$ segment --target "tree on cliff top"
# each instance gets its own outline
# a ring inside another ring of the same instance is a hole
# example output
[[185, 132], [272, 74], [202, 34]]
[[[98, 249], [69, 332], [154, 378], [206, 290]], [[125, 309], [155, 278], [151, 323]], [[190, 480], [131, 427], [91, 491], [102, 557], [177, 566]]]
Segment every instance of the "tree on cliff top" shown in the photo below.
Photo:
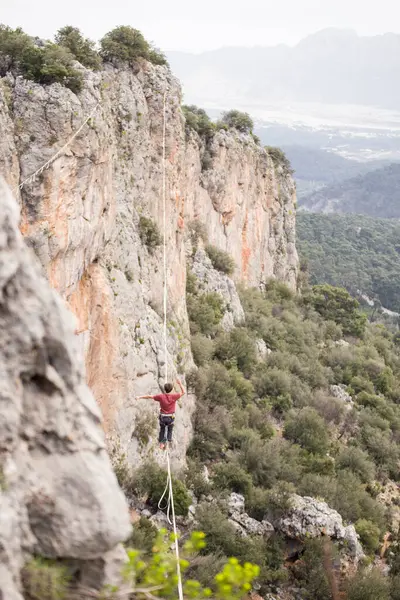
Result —
[[166, 65], [167, 61], [164, 55], [149, 44], [140, 31], [129, 26], [119, 26], [114, 29], [105, 35], [100, 41], [101, 49], [101, 54], [104, 59], [111, 62], [118, 60], [128, 62], [133, 62], [139, 58], [143, 58], [157, 65]]
[[101, 58], [96, 50], [94, 42], [88, 38], [83, 37], [82, 33], [78, 28], [68, 25], [60, 29], [59, 29], [55, 37], [55, 43], [68, 49], [76, 59], [79, 62], [83, 65], [94, 70], [100, 69], [102, 63]]
[[232, 110], [227, 112], [223, 113], [222, 119], [222, 123], [226, 124], [228, 127], [236, 129], [243, 133], [251, 133], [254, 127], [254, 123], [252, 119], [248, 113], [243, 112], [236, 110]]

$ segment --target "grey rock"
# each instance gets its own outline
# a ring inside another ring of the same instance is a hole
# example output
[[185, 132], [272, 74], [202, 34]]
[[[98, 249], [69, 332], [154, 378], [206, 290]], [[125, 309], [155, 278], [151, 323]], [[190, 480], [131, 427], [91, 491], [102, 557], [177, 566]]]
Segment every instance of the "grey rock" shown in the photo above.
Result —
[[272, 353], [272, 350], [267, 346], [266, 342], [262, 339], [256, 339], [255, 341], [258, 360], [263, 361], [266, 357]]
[[338, 539], [344, 539], [346, 533], [341, 515], [336, 511], [330, 508], [326, 502], [319, 501], [311, 497], [302, 497], [294, 494], [291, 499], [291, 507], [284, 516], [280, 518], [276, 524], [277, 529], [289, 538], [300, 539], [304, 539], [307, 537], [315, 538], [323, 534]]
[[346, 386], [344, 385], [330, 385], [330, 391], [333, 397], [334, 397], [346, 403], [351, 403], [353, 402], [352, 397], [348, 393], [346, 390]]
[[0, 178], [0, 397], [1, 401], [0, 440], [4, 485], [0, 495], [0, 546], [1, 550], [0, 593], [6, 598], [20, 598], [19, 577], [22, 564], [31, 553], [54, 558], [67, 558], [81, 561], [102, 559], [110, 552], [130, 534], [130, 524], [127, 504], [114, 475], [106, 450], [99, 408], [85, 383], [83, 365], [77, 349], [73, 319], [56, 293], [52, 291], [40, 271], [33, 255], [26, 247], [18, 228], [19, 209], [4, 183]]
[[365, 555], [361, 544], [359, 540], [359, 537], [355, 529], [354, 525], [350, 525], [345, 527], [345, 531], [344, 540], [347, 544], [347, 549], [350, 556], [354, 559], [355, 563], [357, 563], [365, 557]]
[[211, 261], [204, 249], [199, 248], [194, 257], [192, 267], [193, 272], [199, 280], [203, 293], [216, 292], [221, 296], [225, 304], [225, 313], [221, 324], [225, 331], [229, 331], [236, 325], [243, 324], [245, 316], [234, 281], [229, 277], [213, 268]]
[[236, 493], [231, 493], [228, 500], [228, 510], [230, 515], [235, 514], [239, 514], [244, 513], [245, 509], [245, 500], [243, 495]]

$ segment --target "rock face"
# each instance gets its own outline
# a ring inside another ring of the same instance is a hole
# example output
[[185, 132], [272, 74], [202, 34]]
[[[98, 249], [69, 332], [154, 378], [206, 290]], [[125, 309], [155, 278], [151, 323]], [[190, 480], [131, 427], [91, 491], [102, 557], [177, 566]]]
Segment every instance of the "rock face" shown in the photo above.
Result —
[[[109, 439], [127, 456], [128, 464], [138, 464], [142, 457], [154, 453], [157, 407], [146, 401], [135, 402], [135, 395], [158, 393], [168, 371], [169, 380], [192, 365], [185, 297], [190, 222], [197, 221], [206, 225], [209, 242], [232, 254], [236, 262], [235, 280], [259, 286], [273, 275], [295, 288], [298, 262], [295, 246], [295, 188], [291, 176], [273, 164], [269, 155], [248, 136], [233, 132], [217, 131], [208, 151], [210, 160], [204, 168], [205, 145], [195, 132], [185, 132], [180, 85], [167, 68], [143, 63], [134, 70], [117, 70], [110, 66], [97, 73], [83, 69], [85, 84], [79, 97], [60, 85], [43, 86], [17, 78], [2, 79], [0, 90], [0, 169], [13, 189], [61, 150], [59, 157], [34, 180], [28, 180], [17, 192], [22, 214], [21, 231], [36, 253], [52, 286], [65, 298], [78, 319], [76, 335], [85, 359], [89, 384], [102, 410]], [[143, 228], [144, 216], [163, 229], [163, 163], [165, 167], [168, 312], [168, 353], [165, 357], [162, 321], [163, 291], [162, 245], [152, 244]], [[172, 458], [174, 465], [182, 465], [191, 435], [191, 415], [195, 400], [190, 396], [186, 397], [176, 419], [176, 444]], [[163, 107], [166, 117], [165, 164], [163, 160]], [[150, 443], [144, 442], [148, 425], [152, 424]], [[84, 122], [81, 132], [73, 137]]]
[[80, 561], [83, 576], [96, 566], [97, 582], [101, 585], [111, 560], [115, 561], [118, 543], [129, 535], [130, 529], [128, 510], [112, 469], [106, 449], [99, 408], [85, 381], [73, 327], [73, 318], [41, 274], [34, 255], [26, 248], [18, 228], [19, 213], [17, 204], [0, 179], [0, 502], [0, 596], [9, 600], [23, 600], [20, 591], [20, 571], [25, 560], [32, 554], [53, 558], [68, 558]]
[[245, 315], [234, 281], [229, 277], [213, 268], [210, 258], [203, 249], [198, 249], [195, 255], [192, 266], [192, 270], [198, 280], [203, 293], [215, 292], [219, 294], [224, 301], [226, 309], [221, 324], [225, 331], [230, 331], [235, 325], [239, 325], [244, 322]]
[[245, 511], [245, 501], [243, 496], [236, 493], [232, 493], [229, 498], [228, 504], [229, 518], [230, 523], [234, 525], [240, 535], [244, 537], [248, 535], [260, 535], [268, 537], [275, 531], [273, 525], [266, 520], [261, 521], [261, 522], [249, 516]]
[[357, 534], [353, 525], [344, 527], [341, 515], [335, 510], [330, 508], [327, 503], [315, 499], [311, 497], [302, 497], [295, 494], [291, 500], [291, 507], [284, 516], [280, 518], [276, 525], [277, 529], [282, 533], [289, 538], [300, 540], [318, 537], [322, 535], [326, 535], [334, 539], [346, 541], [348, 544], [349, 553], [358, 561], [364, 555]]

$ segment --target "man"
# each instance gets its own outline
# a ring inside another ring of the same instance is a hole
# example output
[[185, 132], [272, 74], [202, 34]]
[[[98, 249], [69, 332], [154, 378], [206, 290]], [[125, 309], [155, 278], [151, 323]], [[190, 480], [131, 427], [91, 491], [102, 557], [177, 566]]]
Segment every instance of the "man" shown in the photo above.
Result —
[[176, 379], [180, 389], [180, 393], [171, 393], [173, 389], [173, 384], [167, 382], [164, 386], [165, 393], [152, 396], [150, 395], [139, 396], [137, 399], [151, 399], [160, 403], [160, 411], [159, 420], [160, 424], [159, 441], [161, 450], [165, 450], [167, 442], [171, 443], [176, 409], [176, 402], [186, 393], [180, 380]]

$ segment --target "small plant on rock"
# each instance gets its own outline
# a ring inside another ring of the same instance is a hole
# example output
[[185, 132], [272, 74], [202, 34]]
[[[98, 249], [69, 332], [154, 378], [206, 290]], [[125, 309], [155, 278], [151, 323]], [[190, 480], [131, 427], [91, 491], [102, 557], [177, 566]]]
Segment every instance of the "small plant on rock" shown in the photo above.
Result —
[[142, 243], [146, 245], [150, 253], [153, 253], [156, 248], [162, 244], [162, 238], [159, 229], [157, 225], [150, 217], [140, 216], [139, 223], [139, 233]]

